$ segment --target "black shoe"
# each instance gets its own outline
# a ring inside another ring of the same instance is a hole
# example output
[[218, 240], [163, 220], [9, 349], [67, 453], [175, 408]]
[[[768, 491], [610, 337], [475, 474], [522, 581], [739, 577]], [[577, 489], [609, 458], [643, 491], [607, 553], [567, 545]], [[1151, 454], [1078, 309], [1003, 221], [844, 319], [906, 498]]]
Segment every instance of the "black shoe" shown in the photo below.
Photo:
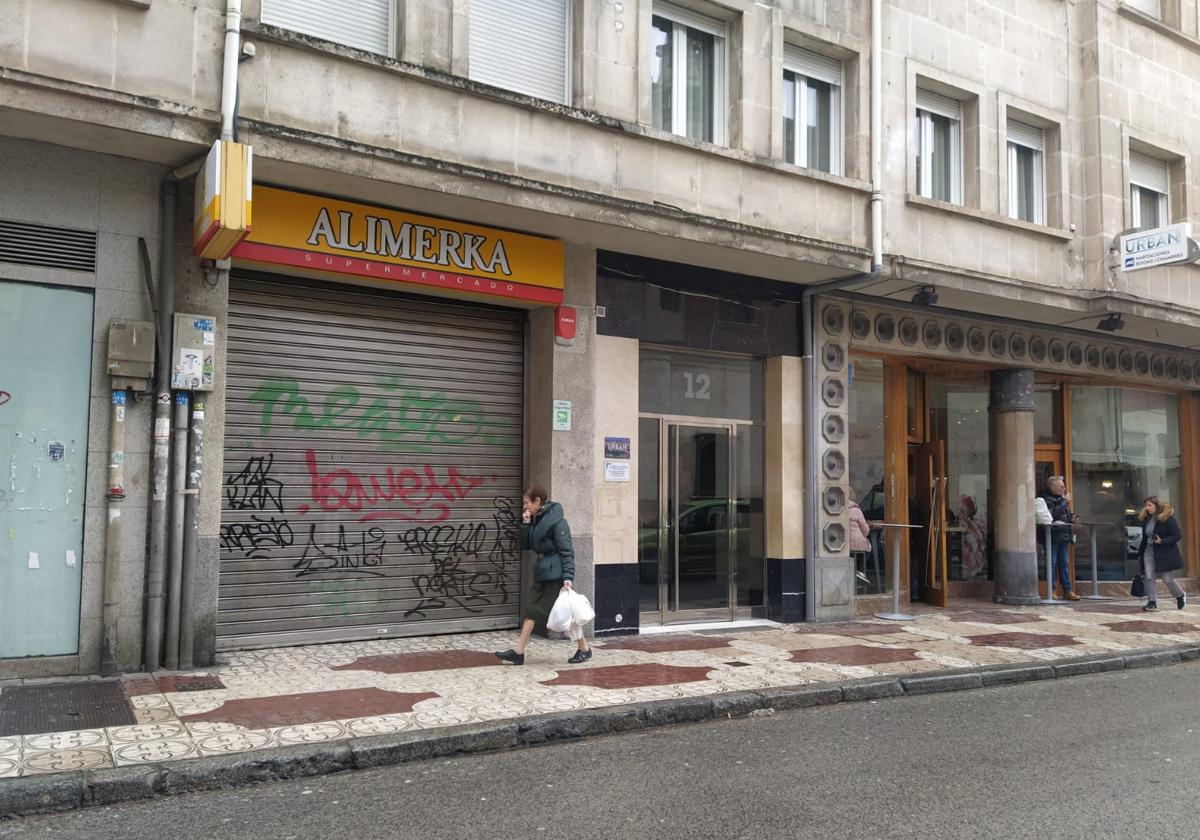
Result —
[[497, 651], [494, 655], [503, 661], [515, 665], [523, 665], [525, 660], [525, 655], [516, 652], [515, 650], [510, 649], [505, 651]]
[[579, 664], [588, 661], [592, 658], [592, 651], [590, 648], [586, 650], [577, 650], [573, 656], [568, 659], [568, 664]]
[[1177, 598], [1177, 605], [1180, 610], [1184, 609], [1186, 605], [1187, 601], [1186, 593]]
[[1149, 602], [1142, 608], [1144, 612], [1145, 611], [1157, 611], [1157, 602]]

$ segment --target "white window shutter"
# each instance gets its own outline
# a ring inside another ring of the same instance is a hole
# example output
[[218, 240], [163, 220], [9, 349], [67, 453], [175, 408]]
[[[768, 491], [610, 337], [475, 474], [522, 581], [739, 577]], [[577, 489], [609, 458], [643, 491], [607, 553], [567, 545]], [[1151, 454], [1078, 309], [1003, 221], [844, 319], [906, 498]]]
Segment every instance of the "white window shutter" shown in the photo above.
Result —
[[1165, 195], [1169, 192], [1169, 171], [1167, 162], [1132, 150], [1129, 157], [1130, 177], [1131, 183]]
[[468, 42], [468, 78], [482, 83], [551, 101], [566, 103], [569, 80], [569, 0], [522, 0], [521, 4], [506, 0], [471, 0], [469, 7]]
[[672, 3], [659, 0], [653, 3], [653, 15], [662, 16], [696, 30], [722, 38], [726, 37], [726, 26], [722, 21], [690, 10]]
[[1008, 140], [1013, 143], [1039, 152], [1044, 152], [1045, 144], [1045, 133], [1043, 129], [1014, 120], [1008, 120]]
[[917, 89], [916, 94], [916, 103], [918, 109], [961, 122], [962, 116], [962, 103], [956, 99], [922, 89]]
[[841, 60], [831, 57], [803, 48], [785, 44], [784, 49], [784, 63], [785, 69], [806, 77], [841, 87], [843, 83], [843, 68]]
[[394, 0], [262, 0], [261, 22], [329, 41], [384, 55], [392, 55], [392, 41]]

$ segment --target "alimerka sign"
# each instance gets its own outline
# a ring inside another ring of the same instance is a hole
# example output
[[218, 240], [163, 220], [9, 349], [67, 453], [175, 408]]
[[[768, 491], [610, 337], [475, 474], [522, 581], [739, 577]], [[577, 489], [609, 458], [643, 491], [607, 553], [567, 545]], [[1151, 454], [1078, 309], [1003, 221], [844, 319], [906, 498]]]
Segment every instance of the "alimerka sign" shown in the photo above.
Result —
[[290, 267], [314, 273], [360, 277], [460, 292], [464, 294], [548, 304], [563, 302], [563, 247], [560, 241], [273, 188], [255, 186], [255, 225], [249, 236], [233, 251], [233, 258], [246, 263]]

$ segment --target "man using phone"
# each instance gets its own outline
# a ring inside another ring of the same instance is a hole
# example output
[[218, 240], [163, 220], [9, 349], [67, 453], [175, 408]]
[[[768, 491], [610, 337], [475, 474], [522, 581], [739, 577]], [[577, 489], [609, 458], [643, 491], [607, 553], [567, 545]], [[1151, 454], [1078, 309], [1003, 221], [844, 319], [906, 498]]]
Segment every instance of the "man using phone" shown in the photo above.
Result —
[[[1075, 518], [1070, 506], [1071, 498], [1062, 476], [1050, 476], [1043, 497], [1051, 517], [1051, 546], [1054, 574], [1062, 588], [1062, 597], [1070, 602], [1081, 599], [1072, 590], [1069, 565], [1069, 547], [1072, 542], [1072, 524]], [[1053, 581], [1047, 581], [1048, 589], [1054, 586]]]

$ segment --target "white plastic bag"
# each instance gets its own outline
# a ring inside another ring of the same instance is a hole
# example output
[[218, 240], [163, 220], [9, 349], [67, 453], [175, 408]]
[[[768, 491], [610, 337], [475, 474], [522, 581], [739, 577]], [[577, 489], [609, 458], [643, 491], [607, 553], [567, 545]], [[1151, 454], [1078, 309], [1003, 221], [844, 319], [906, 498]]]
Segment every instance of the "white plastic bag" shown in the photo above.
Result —
[[547, 619], [547, 629], [558, 632], [567, 632], [573, 621], [573, 614], [570, 595], [572, 591], [564, 589], [559, 595]]
[[577, 640], [582, 634], [582, 628], [595, 617], [594, 610], [585, 596], [571, 589], [562, 591], [556, 600], [547, 620], [547, 628], [552, 631], [567, 633], [572, 640]]

